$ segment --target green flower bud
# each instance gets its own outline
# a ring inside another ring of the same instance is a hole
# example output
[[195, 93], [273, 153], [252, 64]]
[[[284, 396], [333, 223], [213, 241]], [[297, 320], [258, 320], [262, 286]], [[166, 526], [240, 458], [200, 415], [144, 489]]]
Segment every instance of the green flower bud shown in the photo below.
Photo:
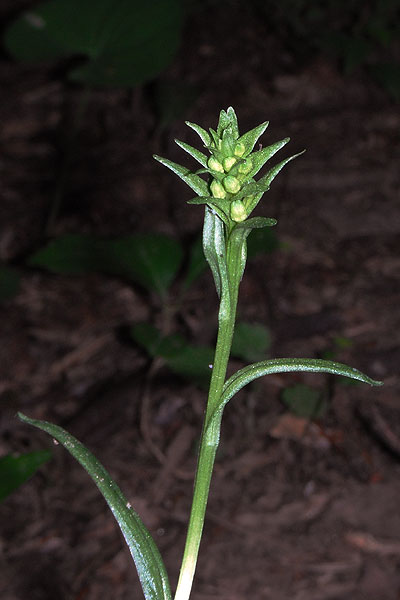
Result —
[[228, 156], [230, 157], [226, 157], [223, 161], [223, 167], [226, 172], [229, 172], [230, 170], [234, 165], [237, 161], [237, 158], [233, 156]]
[[242, 142], [238, 142], [235, 146], [234, 152], [235, 156], [240, 157], [242, 157], [246, 151], [246, 147], [245, 146]]
[[241, 185], [239, 181], [236, 177], [228, 175], [223, 180], [223, 185], [226, 191], [232, 194], [236, 194], [241, 188]]
[[252, 158], [247, 158], [244, 162], [239, 165], [238, 170], [240, 174], [246, 175], [251, 171], [253, 167], [253, 163], [251, 159]]
[[222, 199], [226, 197], [226, 192], [222, 184], [217, 181], [217, 180], [213, 179], [212, 183], [211, 181], [210, 189], [213, 197]]
[[236, 222], [240, 222], [244, 221], [247, 217], [247, 215], [245, 207], [242, 201], [243, 200], [236, 200], [232, 202], [230, 210], [231, 219]]
[[218, 172], [223, 173], [224, 171], [224, 169], [222, 165], [215, 157], [211, 156], [208, 160], [207, 164], [210, 169], [215, 171]]

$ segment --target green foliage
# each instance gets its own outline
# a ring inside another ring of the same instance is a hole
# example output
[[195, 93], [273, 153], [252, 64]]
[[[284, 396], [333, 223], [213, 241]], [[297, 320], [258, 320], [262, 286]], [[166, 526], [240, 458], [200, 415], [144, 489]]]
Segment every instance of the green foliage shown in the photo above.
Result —
[[18, 293], [20, 284], [20, 277], [17, 271], [10, 267], [4, 265], [0, 265], [0, 302], [8, 300], [14, 297]]
[[102, 465], [87, 448], [74, 437], [59, 426], [43, 421], [31, 419], [19, 412], [19, 418], [24, 422], [43, 430], [65, 447], [76, 460], [80, 463], [90, 476], [104, 497], [121, 529], [136, 566], [146, 600], [171, 600], [171, 595], [168, 579], [163, 561], [155, 544], [149, 532], [120, 489]]
[[213, 419], [220, 414], [228, 401], [249, 383], [260, 377], [270, 374], [277, 373], [302, 372], [327, 373], [345, 377], [375, 386], [381, 386], [382, 382], [374, 380], [356, 369], [337, 362], [319, 359], [283, 358], [263, 361], [249, 365], [238, 371], [234, 374], [225, 382], [222, 393], [219, 399], [218, 403], [213, 412]]
[[52, 457], [52, 453], [48, 450], [40, 450], [22, 454], [16, 456], [8, 455], [0, 458], [0, 502], [8, 496], [22, 484], [30, 478], [37, 470], [41, 466], [45, 463]]
[[158, 234], [138, 234], [112, 240], [103, 239], [93, 235], [75, 234], [69, 234], [53, 240], [29, 258], [28, 265], [43, 268], [55, 273], [78, 275], [91, 272], [101, 272], [122, 277], [139, 284], [149, 291], [153, 291], [164, 297], [171, 283], [175, 277], [180, 267], [182, 259], [182, 249], [179, 243], [169, 236]]
[[291, 412], [297, 416], [312, 419], [323, 417], [327, 411], [328, 405], [326, 400], [322, 395], [321, 391], [304, 384], [297, 384], [284, 389], [281, 396], [283, 402]]
[[211, 369], [214, 353], [212, 347], [202, 346], [196, 346], [187, 342], [184, 337], [176, 334], [164, 336], [159, 330], [149, 323], [138, 323], [131, 327], [131, 335], [135, 342], [146, 350], [149, 355], [154, 358], [159, 357], [163, 358], [167, 366], [175, 373], [193, 382], [203, 386], [209, 382], [211, 373]]
[[68, 76], [72, 81], [101, 86], [134, 86], [154, 78], [170, 63], [178, 48], [182, 22], [182, 9], [180, 0], [117, 0], [53, 0], [40, 3], [37, 7], [19, 17], [7, 30], [4, 41], [8, 51], [16, 59], [29, 64], [50, 63], [68, 58], [82, 58], [81, 64], [72, 68]]
[[235, 330], [233, 335], [231, 351], [232, 355], [247, 361], [254, 361], [264, 357], [269, 349], [271, 344], [271, 336], [269, 330], [261, 324], [253, 324], [242, 322], [238, 322], [235, 327]]

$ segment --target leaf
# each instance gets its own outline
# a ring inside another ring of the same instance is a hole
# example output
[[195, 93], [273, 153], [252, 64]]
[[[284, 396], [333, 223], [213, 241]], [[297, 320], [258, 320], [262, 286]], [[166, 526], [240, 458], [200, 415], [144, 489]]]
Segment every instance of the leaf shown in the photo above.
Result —
[[281, 396], [284, 403], [293, 414], [300, 417], [304, 417], [309, 419], [313, 419], [324, 416], [328, 407], [326, 400], [322, 398], [321, 391], [304, 384], [296, 384], [296, 385], [288, 387], [284, 389]]
[[82, 274], [90, 272], [102, 272], [112, 275], [121, 276], [163, 296], [164, 296], [177, 273], [183, 257], [183, 252], [179, 242], [167, 236], [159, 234], [140, 234], [109, 240], [92, 235], [76, 234], [69, 234], [52, 240], [43, 248], [39, 250], [28, 259], [29, 266], [41, 267], [56, 273], [67, 274]]
[[250, 259], [262, 253], [270, 253], [274, 251], [280, 247], [280, 243], [275, 231], [270, 228], [263, 228], [259, 229], [254, 229], [252, 233], [248, 238], [247, 243], [248, 258]]
[[158, 130], [164, 130], [177, 119], [181, 119], [198, 96], [198, 89], [193, 85], [185, 81], [177, 80], [165, 81], [157, 78], [152, 85], [149, 91], [151, 92], [151, 98], [157, 118]]
[[[253, 185], [258, 195], [254, 198], [253, 202], [249, 203], [248, 211], [251, 212], [259, 202], [261, 196], [264, 192], [268, 191], [272, 182], [286, 164], [288, 163], [305, 152], [305, 151], [300, 152], [285, 159], [276, 165], [271, 169], [261, 178]], [[250, 187], [254, 184], [249, 184]]]
[[212, 364], [214, 356], [214, 350], [206, 346], [196, 346], [188, 343], [186, 339], [179, 335], [175, 334], [166, 336], [162, 336], [161, 332], [150, 323], [145, 322], [133, 325], [130, 330], [133, 340], [146, 349], [150, 356], [155, 357], [162, 357], [169, 368], [175, 373], [191, 381], [199, 384], [203, 386], [209, 382], [211, 375], [210, 365]]
[[164, 564], [157, 547], [149, 532], [137, 514], [132, 508], [120, 489], [110, 476], [106, 470], [96, 458], [86, 447], [70, 434], [59, 426], [47, 422], [32, 419], [18, 412], [19, 418], [24, 422], [43, 430], [64, 446], [71, 454], [85, 469], [99, 489], [111, 510], [122, 532], [135, 563], [146, 600], [171, 600], [171, 594], [167, 575]]
[[273, 218], [259, 217], [254, 217], [237, 224], [235, 228], [249, 230], [249, 232], [254, 229], [258, 229], [266, 227], [272, 227], [277, 224], [277, 220]]
[[40, 3], [36, 8], [20, 16], [8, 29], [5, 36], [5, 47], [14, 58], [31, 64], [57, 61], [64, 58], [84, 57], [84, 63], [70, 71], [70, 80], [94, 85], [133, 86], [154, 78], [170, 63], [178, 48], [182, 22], [182, 8], [179, 0], [120, 0], [116, 2], [112, 0], [54, 0]]
[[191, 285], [203, 272], [206, 268], [207, 264], [203, 252], [202, 237], [198, 236], [192, 244], [190, 250], [189, 255], [189, 259], [186, 271], [186, 275], [183, 284], [184, 288], [188, 289]]
[[249, 180], [255, 176], [269, 159], [273, 157], [278, 151], [290, 141], [290, 138], [286, 138], [282, 140], [275, 143], [256, 152], [251, 155], [251, 160], [253, 164], [253, 169], [247, 174], [248, 180]]
[[14, 297], [18, 293], [20, 284], [20, 277], [17, 271], [10, 267], [4, 265], [0, 265], [0, 302], [8, 300]]
[[2, 501], [35, 473], [37, 469], [52, 457], [52, 453], [48, 450], [40, 450], [18, 455], [17, 456], [9, 455], [0, 458], [0, 501]]
[[198, 161], [203, 167], [207, 167], [207, 160], [208, 160], [206, 155], [190, 145], [182, 141], [175, 139], [176, 144], [179, 146]]
[[257, 378], [274, 373], [293, 372], [305, 372], [328, 373], [347, 377], [352, 379], [361, 381], [370, 385], [379, 386], [384, 383], [372, 379], [358, 370], [343, 364], [331, 361], [316, 359], [286, 358], [279, 358], [259, 362], [249, 365], [238, 371], [227, 380], [225, 384], [217, 407], [211, 419], [217, 416], [232, 397], [246, 385]]
[[211, 138], [207, 131], [200, 126], [194, 123], [187, 121], [185, 121], [186, 125], [188, 126], [196, 132], [202, 140], [205, 147], [209, 147], [211, 144]]
[[164, 158], [157, 155], [153, 155], [153, 158], [171, 170], [176, 174], [192, 189], [200, 196], [207, 196], [209, 192], [207, 183], [199, 176], [193, 173], [185, 167], [174, 162]]
[[137, 234], [129, 237], [114, 240], [110, 245], [114, 260], [111, 266], [115, 266], [115, 272], [120, 274], [143, 286], [148, 290], [157, 292], [161, 297], [165, 296], [180, 267], [183, 257], [183, 251], [179, 242], [173, 238], [162, 234]]
[[247, 132], [238, 139], [238, 144], [241, 143], [246, 147], [246, 156], [251, 153], [257, 141], [265, 131], [269, 125], [269, 121], [266, 121], [251, 130]]
[[395, 101], [400, 101], [400, 68], [399, 63], [393, 62], [391, 63], [382, 63], [371, 66], [370, 69], [372, 75], [379, 84], [384, 87], [386, 91], [390, 94]]
[[[203, 249], [205, 257], [211, 269], [213, 275], [216, 288], [219, 298], [224, 291], [229, 290], [226, 257], [225, 239], [224, 230], [224, 225], [221, 219], [206, 205], [203, 232]], [[225, 302], [227, 302], [229, 294], [225, 293]]]
[[258, 360], [264, 356], [270, 347], [271, 343], [271, 336], [269, 330], [261, 324], [253, 324], [242, 322], [238, 322], [235, 327], [232, 343], [231, 352], [232, 355], [245, 360], [252, 361]]

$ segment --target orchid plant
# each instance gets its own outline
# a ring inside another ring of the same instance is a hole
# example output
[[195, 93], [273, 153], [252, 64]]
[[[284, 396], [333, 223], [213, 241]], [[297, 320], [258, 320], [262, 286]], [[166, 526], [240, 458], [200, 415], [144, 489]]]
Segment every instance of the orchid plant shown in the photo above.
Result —
[[[269, 159], [288, 142], [289, 138], [255, 150], [257, 142], [269, 124], [265, 122], [240, 136], [235, 110], [231, 107], [221, 111], [217, 128], [207, 131], [195, 123], [187, 123], [200, 137], [204, 151], [177, 140], [177, 144], [200, 164], [201, 168], [195, 171], [156, 155], [157, 160], [178, 175], [197, 195], [188, 203], [205, 205], [203, 236], [204, 255], [211, 269], [219, 299], [218, 332], [207, 403], [205, 410], [192, 503], [185, 548], [174, 600], [186, 600], [190, 597], [201, 539], [214, 463], [219, 442], [223, 412], [228, 401], [251, 381], [268, 374], [298, 371], [335, 374], [376, 386], [382, 384], [355, 369], [340, 363], [312, 358], [283, 358], [267, 360], [248, 365], [227, 378], [227, 369], [235, 326], [236, 312], [239, 288], [246, 264], [246, 240], [252, 229], [274, 226], [277, 220], [269, 217], [251, 216], [262, 197], [283, 167], [299, 154], [294, 155], [281, 161], [256, 181], [255, 177]], [[120, 489], [94, 455], [79, 441], [59, 426], [19, 414], [21, 420], [47, 432], [73, 455], [87, 471], [103, 495], [120, 527], [134, 560], [146, 600], [172, 600], [172, 595], [168, 577], [162, 558], [151, 535]]]

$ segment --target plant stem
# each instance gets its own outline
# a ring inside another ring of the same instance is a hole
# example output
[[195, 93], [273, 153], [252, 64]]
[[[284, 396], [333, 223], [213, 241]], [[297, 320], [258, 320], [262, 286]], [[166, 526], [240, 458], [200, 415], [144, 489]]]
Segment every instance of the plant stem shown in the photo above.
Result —
[[196, 473], [191, 511], [184, 553], [176, 592], [174, 600], [187, 600], [190, 596], [203, 528], [211, 480], [215, 459], [220, 437], [220, 429], [222, 414], [218, 420], [213, 421], [212, 426], [208, 426], [222, 392], [225, 381], [235, 323], [238, 292], [240, 283], [242, 242], [234, 240], [234, 236], [229, 236], [227, 244], [227, 258], [229, 289], [222, 292], [219, 315], [218, 333], [214, 361], [206, 412], [204, 420]]

